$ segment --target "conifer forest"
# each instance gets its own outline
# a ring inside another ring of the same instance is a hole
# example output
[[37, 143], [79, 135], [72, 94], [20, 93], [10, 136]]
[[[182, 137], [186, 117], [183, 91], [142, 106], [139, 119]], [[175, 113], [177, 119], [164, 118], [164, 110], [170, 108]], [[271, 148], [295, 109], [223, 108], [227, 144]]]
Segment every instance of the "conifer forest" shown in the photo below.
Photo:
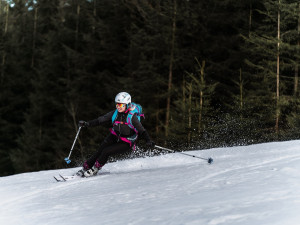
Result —
[[91, 120], [115, 109], [114, 99], [117, 93], [125, 91], [131, 94], [133, 101], [142, 105], [145, 118], [142, 122], [154, 141], [159, 145], [178, 150], [202, 149], [298, 139], [300, 134], [300, 92], [299, 88], [300, 58], [300, 2], [292, 0], [52, 0], [0, 0], [0, 176], [17, 173], [77, 166], [96, 149], [108, 133], [109, 124], [105, 127], [83, 128], [74, 148], [72, 164], [66, 165], [64, 159], [68, 155], [78, 129], [78, 120]]

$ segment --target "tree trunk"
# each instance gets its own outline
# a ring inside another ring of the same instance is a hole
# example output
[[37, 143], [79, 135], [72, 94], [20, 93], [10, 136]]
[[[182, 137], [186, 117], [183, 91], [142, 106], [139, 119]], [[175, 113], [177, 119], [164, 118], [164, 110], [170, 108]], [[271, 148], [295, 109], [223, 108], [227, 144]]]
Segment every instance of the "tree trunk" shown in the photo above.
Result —
[[0, 2], [0, 19], [2, 15], [2, 0]]
[[203, 59], [202, 64], [200, 71], [200, 80], [201, 84], [200, 86], [200, 90], [199, 97], [200, 95], [199, 102], [199, 107], [198, 124], [198, 133], [201, 133], [202, 120], [203, 108], [203, 101], [204, 103], [203, 96], [203, 90], [205, 86], [204, 79], [204, 74], [205, 62]]
[[172, 34], [170, 50], [170, 57], [169, 70], [168, 89], [167, 105], [166, 110], [166, 115], [165, 130], [165, 134], [166, 138], [168, 136], [169, 126], [170, 111], [171, 95], [172, 81], [173, 73], [172, 75], [173, 70], [174, 54], [175, 41], [176, 23], [176, 14], [177, 9], [176, 0], [174, 0], [174, 5], [173, 3], [174, 8], [173, 9], [172, 28]]
[[248, 36], [250, 37], [251, 30], [252, 24], [252, 1], [250, 1], [249, 17], [249, 21]]
[[243, 100], [243, 85], [242, 74], [242, 70], [240, 67], [240, 80], [239, 84], [240, 90], [240, 108], [242, 111], [243, 107], [243, 103], [244, 105]]
[[4, 81], [4, 69], [6, 57], [6, 53], [4, 49], [3, 52], [1, 66], [1, 85]]
[[[278, 13], [277, 36], [277, 65], [276, 82], [276, 119], [275, 130], [278, 135], [279, 127], [279, 118], [280, 114], [279, 101], [280, 95], [279, 90], [280, 80], [280, 76], [279, 72], [280, 68], [279, 64], [280, 60], [280, 8], [278, 8]], [[280, 7], [280, 0], [278, 0], [279, 5], [277, 6]]]
[[160, 124], [159, 115], [159, 110], [160, 109], [156, 110], [155, 114], [156, 118], [156, 124], [155, 129], [157, 138], [159, 135], [159, 122]]
[[79, 24], [80, 10], [80, 6], [78, 1], [77, 8], [77, 13], [76, 24], [75, 39], [75, 48], [77, 51], [78, 47], [78, 43], [79, 31]]
[[36, 37], [37, 29], [37, 17], [38, 9], [38, 5], [35, 6], [34, 21], [34, 26], [33, 35], [32, 50], [32, 55], [31, 66], [33, 69], [34, 65], [34, 61], [35, 62], [34, 58], [35, 54]]
[[[296, 60], [295, 68], [294, 81], [294, 96], [296, 97], [298, 93], [298, 89], [299, 77], [299, 67], [298, 60]], [[297, 45], [299, 49], [300, 46], [300, 41], [299, 37], [300, 33], [300, 3], [298, 3], [298, 29], [297, 27], [298, 38]], [[298, 50], [297, 53], [299, 52]]]
[[97, 0], [92, 1], [94, 2], [94, 7], [93, 5], [94, 9], [93, 7], [93, 14], [95, 18], [97, 16], [97, 12], [96, 8]]
[[9, 3], [7, 3], [6, 8], [6, 12], [5, 25], [4, 34], [8, 33], [7, 32], [8, 26], [9, 12]]
[[182, 118], [185, 124], [186, 118], [186, 83], [185, 78], [183, 78], [182, 87], [182, 106], [183, 114], [183, 118]]
[[[94, 2], [93, 7], [93, 11], [94, 21], [97, 15], [97, 12], [96, 7], [97, 1], [95, 0], [93, 0], [93, 4]], [[93, 33], [94, 35], [95, 33], [96, 27], [96, 23], [95, 21], [93, 27], [92, 25]]]
[[193, 93], [192, 83], [190, 83], [187, 85], [187, 89], [189, 93], [188, 104], [188, 145], [190, 145], [191, 141], [191, 134], [192, 116], [191, 112], [192, 108], [192, 91]]
[[[3, 50], [1, 64], [1, 83], [3, 83], [4, 77], [4, 68], [6, 61], [6, 53], [4, 48]], [[6, 10], [5, 25], [4, 32], [3, 36], [5, 37], [7, 33], [8, 26], [9, 10], [9, 5], [10, 4], [6, 3]]]

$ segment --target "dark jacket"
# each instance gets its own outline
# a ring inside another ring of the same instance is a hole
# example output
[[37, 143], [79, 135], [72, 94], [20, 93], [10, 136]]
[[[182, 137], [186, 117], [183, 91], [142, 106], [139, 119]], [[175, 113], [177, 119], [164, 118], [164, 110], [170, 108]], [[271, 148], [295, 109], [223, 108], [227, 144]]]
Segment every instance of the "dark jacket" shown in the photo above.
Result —
[[[117, 134], [118, 136], [125, 137], [130, 137], [134, 135], [135, 131], [125, 124], [123, 124], [117, 123], [119, 124], [114, 124], [113, 129]], [[150, 141], [150, 139], [149, 135], [135, 114], [134, 114], [132, 118], [132, 125], [137, 129], [139, 138], [143, 138], [146, 142]], [[101, 116], [94, 120], [88, 121], [88, 125], [92, 127], [106, 124], [110, 122], [112, 125], [112, 117], [115, 111], [116, 110], [114, 110], [110, 112], [102, 116]], [[127, 117], [128, 113], [118, 113], [115, 121], [126, 122]]]

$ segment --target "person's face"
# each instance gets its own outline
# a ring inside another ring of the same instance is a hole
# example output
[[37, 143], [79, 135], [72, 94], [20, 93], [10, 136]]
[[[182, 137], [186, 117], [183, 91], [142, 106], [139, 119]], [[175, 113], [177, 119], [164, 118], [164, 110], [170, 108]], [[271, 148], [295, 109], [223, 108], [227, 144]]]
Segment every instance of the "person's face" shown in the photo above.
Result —
[[118, 112], [123, 113], [121, 112], [125, 112], [126, 108], [126, 104], [124, 103], [116, 103], [116, 107], [118, 111]]

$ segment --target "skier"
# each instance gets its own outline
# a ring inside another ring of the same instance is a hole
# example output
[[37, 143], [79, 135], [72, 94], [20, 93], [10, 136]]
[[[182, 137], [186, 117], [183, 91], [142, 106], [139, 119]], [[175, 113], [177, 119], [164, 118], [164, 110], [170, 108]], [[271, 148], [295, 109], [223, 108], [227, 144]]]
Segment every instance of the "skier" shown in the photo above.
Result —
[[79, 121], [79, 126], [84, 127], [92, 127], [106, 124], [109, 121], [113, 123], [113, 127], [110, 129], [110, 133], [104, 140], [101, 144], [98, 150], [88, 160], [84, 162], [83, 167], [76, 174], [76, 175], [85, 177], [89, 177], [97, 174], [100, 169], [105, 165], [108, 160], [109, 156], [122, 153], [129, 152], [134, 148], [137, 140], [141, 138], [145, 140], [148, 148], [153, 149], [155, 145], [155, 141], [152, 141], [148, 133], [145, 129], [140, 122], [138, 118], [141, 115], [133, 114], [132, 108], [133, 104], [136, 106], [136, 104], [131, 103], [131, 96], [126, 92], [121, 92], [115, 96], [116, 109], [96, 119], [87, 122], [85, 121]]

